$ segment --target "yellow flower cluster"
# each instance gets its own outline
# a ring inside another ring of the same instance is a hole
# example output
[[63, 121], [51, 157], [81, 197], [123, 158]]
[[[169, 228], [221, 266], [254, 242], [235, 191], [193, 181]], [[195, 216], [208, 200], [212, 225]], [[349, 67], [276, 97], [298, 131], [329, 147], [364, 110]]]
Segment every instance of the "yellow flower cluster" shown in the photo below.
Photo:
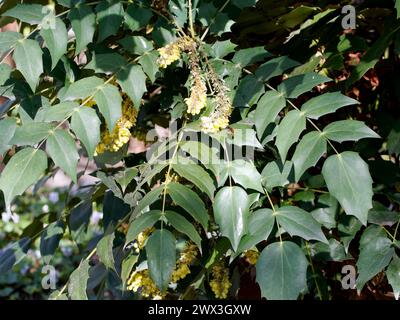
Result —
[[[131, 274], [127, 284], [127, 289], [131, 291], [140, 293], [142, 297], [158, 300], [164, 298], [166, 293], [162, 293], [157, 287], [154, 282], [150, 277], [149, 270], [144, 268], [143, 270], [135, 271]], [[180, 257], [176, 264], [176, 267], [172, 275], [171, 280], [175, 283], [184, 278], [190, 273], [189, 265], [193, 263], [198, 254], [197, 247], [190, 242], [182, 252], [181, 251]], [[155, 230], [153, 227], [144, 230], [143, 232], [138, 235], [136, 243], [136, 251], [139, 252], [143, 248], [148, 237]]]
[[135, 251], [138, 253], [143, 249], [148, 238], [155, 229], [154, 227], [151, 227], [146, 229], [140, 233], [139, 234], [136, 239], [136, 242], [134, 243]]
[[189, 265], [193, 263], [194, 259], [195, 260], [198, 253], [196, 245], [189, 243], [183, 251], [181, 252], [179, 260], [177, 262], [176, 267], [172, 274], [172, 282], [175, 283], [179, 281], [180, 279], [184, 279], [190, 272]]
[[259, 256], [259, 252], [254, 250], [247, 250], [244, 254], [244, 256], [248, 262], [249, 264], [254, 265], [256, 264]]
[[209, 116], [205, 116], [201, 117], [201, 127], [204, 133], [215, 133], [221, 130], [226, 128], [229, 124], [229, 118], [232, 112], [232, 107], [228, 97], [224, 95], [217, 95], [216, 100], [216, 108]]
[[124, 145], [128, 142], [131, 136], [130, 129], [135, 125], [137, 117], [138, 112], [129, 98], [124, 94], [123, 97], [122, 113], [122, 117], [118, 120], [111, 134], [106, 126], [101, 135], [101, 141], [98, 145], [96, 149], [96, 155], [103, 153], [106, 151], [116, 152]]
[[226, 128], [229, 124], [229, 118], [231, 114], [233, 109], [229, 98], [226, 94], [228, 89], [223, 82], [217, 75], [210, 64], [208, 64], [209, 73], [208, 74], [210, 78], [213, 88], [216, 93], [215, 102], [215, 108], [213, 112], [208, 116], [201, 117], [201, 126], [202, 130], [206, 133], [214, 133]]
[[159, 55], [160, 55], [157, 61], [158, 64], [160, 68], [166, 68], [167, 66], [180, 59], [181, 54], [181, 50], [179, 44], [179, 42], [175, 42], [158, 49]]
[[138, 271], [134, 271], [129, 278], [128, 283], [127, 289], [134, 292], [139, 292], [143, 297], [147, 298], [151, 298], [154, 300], [161, 300], [164, 296], [158, 288], [150, 277], [148, 269]]
[[195, 48], [195, 41], [189, 37], [180, 38], [174, 42], [167, 45], [163, 47], [158, 49], [159, 55], [157, 62], [160, 68], [165, 68], [174, 62], [180, 59], [182, 51], [193, 51]]
[[224, 266], [223, 262], [220, 262], [213, 266], [212, 270], [212, 274], [213, 280], [210, 281], [210, 286], [215, 295], [216, 298], [223, 299], [227, 298], [229, 290], [232, 284], [231, 283], [229, 279], [229, 269]]
[[206, 86], [204, 82], [201, 78], [200, 75], [199, 75], [194, 78], [194, 85], [193, 85], [190, 97], [185, 99], [185, 103], [186, 103], [188, 107], [187, 112], [193, 115], [199, 114], [201, 110], [205, 107], [207, 98], [207, 93], [206, 95], [207, 90]]
[[200, 74], [199, 59], [196, 52], [196, 42], [189, 37], [183, 37], [172, 43], [158, 49], [160, 55], [157, 61], [160, 68], [166, 68], [167, 66], [180, 59], [182, 50], [189, 53], [190, 68], [193, 81], [190, 97], [186, 98], [185, 101], [188, 107], [187, 112], [193, 115], [199, 114], [201, 110], [205, 107], [207, 98], [207, 88]]

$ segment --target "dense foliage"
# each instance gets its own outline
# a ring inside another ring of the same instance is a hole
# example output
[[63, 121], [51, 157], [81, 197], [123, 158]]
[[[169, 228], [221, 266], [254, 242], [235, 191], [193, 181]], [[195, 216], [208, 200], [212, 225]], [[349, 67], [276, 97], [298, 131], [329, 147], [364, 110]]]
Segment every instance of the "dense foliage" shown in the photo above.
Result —
[[[9, 98], [0, 108], [0, 152], [5, 166], [0, 175], [3, 218], [1, 223], [0, 282], [34, 255], [40, 266], [54, 266], [62, 275], [47, 296], [53, 299], [151, 298], [156, 299], [218, 299], [223, 298], [314, 299], [357, 298], [398, 298], [400, 294], [399, 179], [400, 127], [399, 108], [400, 1], [358, 1], [356, 30], [344, 29], [342, 8], [351, 1], [227, 0], [114, 1], [108, 0], [10, 1], [1, 4], [0, 26], [17, 20], [19, 32], [0, 32], [0, 95]], [[60, 169], [71, 181], [54, 202], [43, 200], [52, 192], [47, 186]], [[343, 288], [342, 266], [357, 268], [354, 288]], [[13, 296], [9, 286], [0, 287], [1, 297], [42, 297], [44, 288]], [[89, 175], [94, 182], [83, 184], [81, 180]], [[16, 67], [4, 62], [11, 56]]]

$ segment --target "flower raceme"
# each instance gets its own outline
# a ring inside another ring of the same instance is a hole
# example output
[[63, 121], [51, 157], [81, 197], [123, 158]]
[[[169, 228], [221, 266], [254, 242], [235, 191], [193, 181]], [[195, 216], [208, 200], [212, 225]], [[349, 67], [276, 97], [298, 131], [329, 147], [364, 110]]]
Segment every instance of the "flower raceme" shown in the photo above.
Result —
[[[132, 273], [128, 281], [127, 289], [131, 291], [140, 293], [145, 298], [150, 298], [154, 300], [158, 300], [164, 298], [166, 294], [161, 292], [156, 286], [154, 282], [151, 278], [148, 269], [137, 270]], [[171, 282], [176, 283], [180, 280], [185, 278], [190, 272], [189, 266], [194, 262], [198, 254], [198, 249], [193, 243], [189, 242], [181, 253], [179, 258], [176, 263], [176, 266], [171, 276]], [[143, 249], [146, 241], [150, 235], [154, 230], [154, 228], [148, 228], [137, 236], [135, 249], [138, 254], [142, 248]]]
[[208, 63], [207, 59], [205, 64], [206, 72], [202, 72], [200, 56], [198, 51], [196, 42], [192, 39], [188, 37], [184, 37], [157, 50], [160, 55], [158, 63], [161, 68], [165, 68], [169, 65], [181, 58], [181, 52], [187, 52], [189, 59], [189, 64], [191, 81], [190, 96], [184, 99], [187, 106], [187, 112], [192, 115], [197, 115], [204, 109], [207, 103], [207, 88], [205, 78], [209, 78], [216, 93], [215, 99], [215, 108], [209, 116], [204, 116], [200, 118], [202, 131], [206, 133], [215, 133], [226, 128], [229, 124], [229, 118], [232, 112], [232, 108], [230, 100], [226, 95], [227, 89], [224, 85], [222, 80], [218, 77], [213, 69]]
[[127, 95], [123, 94], [122, 116], [117, 122], [112, 132], [110, 133], [106, 125], [101, 134], [101, 141], [98, 145], [96, 149], [96, 154], [100, 154], [107, 151], [116, 152], [129, 142], [131, 135], [130, 129], [136, 124], [137, 115], [138, 113], [132, 102]]
[[135, 244], [134, 243], [135, 251], [138, 253], [143, 249], [145, 245], [148, 238], [155, 229], [154, 227], [150, 227], [152, 228], [148, 228], [143, 231], [137, 236]]
[[189, 243], [183, 251], [181, 252], [179, 260], [177, 262], [176, 267], [172, 274], [172, 282], [177, 283], [180, 279], [184, 279], [190, 272], [189, 266], [193, 263], [196, 258], [198, 253], [196, 245]]
[[174, 42], [174, 43], [169, 44], [159, 49], [158, 50], [160, 56], [159, 57], [157, 61], [160, 68], [166, 68], [171, 64], [176, 61], [180, 59], [181, 55], [181, 50], [178, 42]]
[[223, 299], [227, 298], [229, 291], [230, 288], [232, 284], [229, 279], [229, 269], [225, 267], [223, 261], [219, 262], [213, 266], [212, 271], [212, 278], [213, 278], [210, 282], [210, 286], [215, 295], [216, 298]]
[[187, 112], [193, 115], [199, 114], [202, 109], [206, 106], [207, 98], [207, 90], [206, 86], [204, 82], [199, 75], [194, 78], [194, 84], [192, 88], [190, 97], [185, 99], [185, 102], [188, 108], [187, 107]]
[[163, 294], [161, 292], [156, 286], [154, 282], [150, 277], [149, 270], [147, 269], [138, 271], [134, 271], [128, 281], [127, 289], [134, 292], [139, 292], [143, 298], [151, 298], [154, 300], [159, 300], [163, 298]]
[[249, 264], [252, 265], [256, 265], [257, 261], [259, 257], [259, 252], [254, 250], [247, 250], [246, 252], [245, 250], [244, 256]]

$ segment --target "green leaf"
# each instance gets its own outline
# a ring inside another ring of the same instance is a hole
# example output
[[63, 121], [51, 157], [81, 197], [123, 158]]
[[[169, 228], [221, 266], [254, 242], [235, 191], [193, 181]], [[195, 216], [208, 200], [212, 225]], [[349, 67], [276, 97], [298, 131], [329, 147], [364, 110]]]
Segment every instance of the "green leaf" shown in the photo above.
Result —
[[230, 240], [233, 250], [237, 251], [241, 238], [247, 233], [248, 227], [248, 215], [249, 199], [246, 191], [239, 187], [225, 187], [218, 191], [213, 204], [215, 220], [220, 227], [221, 234]]
[[157, 51], [151, 51], [143, 54], [140, 58], [138, 62], [142, 66], [143, 70], [149, 78], [150, 79], [153, 84], [156, 78], [155, 76], [159, 70], [159, 68], [157, 62], [158, 56], [159, 56]]
[[200, 236], [193, 225], [185, 218], [182, 215], [172, 211], [167, 211], [166, 210], [165, 215], [169, 223], [178, 231], [182, 233], [187, 235], [198, 247], [201, 253], [201, 238]]
[[219, 165], [221, 161], [217, 155], [218, 151], [217, 148], [211, 148], [204, 143], [199, 142], [195, 141], [184, 141], [180, 146], [182, 150], [188, 153], [192, 158], [196, 159], [202, 163], [205, 167], [213, 172], [215, 176], [219, 176]]
[[134, 210], [132, 214], [132, 218], [134, 218], [139, 214], [147, 207], [154, 203], [157, 200], [164, 189], [163, 185], [153, 189], [149, 192], [139, 201]]
[[0, 188], [3, 192], [6, 206], [9, 206], [14, 197], [22, 194], [29, 186], [38, 181], [41, 176], [47, 168], [47, 157], [44, 151], [28, 147], [16, 153], [7, 164], [0, 176]]
[[151, 227], [161, 218], [162, 212], [159, 210], [151, 210], [139, 216], [130, 223], [126, 238], [125, 245], [125, 246], [135, 240], [139, 234], [140, 233], [146, 229], [150, 228]]
[[150, 276], [157, 286], [162, 292], [166, 290], [171, 279], [171, 276], [176, 264], [176, 257], [175, 238], [169, 231], [165, 229], [157, 230], [151, 235], [147, 241], [146, 248], [147, 259], [150, 275]]
[[290, 69], [299, 65], [299, 63], [291, 59], [286, 56], [282, 56], [282, 57], [275, 58], [270, 60], [263, 64], [256, 70], [255, 75], [260, 81], [267, 81], [272, 78], [279, 75], [283, 74], [286, 70]]
[[209, 229], [208, 228], [208, 213], [203, 202], [199, 196], [193, 191], [187, 187], [181, 184], [172, 182], [167, 185], [167, 190], [173, 201], [178, 205], [183, 208], [198, 222], [202, 225], [205, 230]]
[[247, 66], [263, 60], [266, 58], [273, 56], [261, 46], [259, 47], [255, 47], [244, 49], [237, 51], [232, 59], [232, 63], [239, 64], [241, 68], [243, 68]]
[[123, 192], [125, 192], [128, 186], [138, 173], [138, 169], [134, 167], [130, 168], [128, 167], [119, 172], [114, 176], [116, 181], [117, 181], [121, 188]]
[[78, 268], [71, 274], [70, 279], [68, 285], [68, 294], [72, 300], [88, 300], [87, 294], [86, 289], [87, 291], [87, 285], [89, 278], [89, 270], [90, 268], [89, 261], [85, 259], [80, 264]]
[[301, 292], [306, 288], [306, 275], [308, 263], [302, 251], [295, 243], [286, 241], [273, 243], [269, 245], [261, 252], [256, 265], [256, 282], [260, 285], [262, 296], [270, 300], [296, 300]]
[[222, 78], [224, 78], [224, 83], [227, 88], [231, 90], [235, 90], [233, 89], [238, 85], [239, 79], [241, 76], [241, 72], [239, 67], [230, 61], [219, 59], [213, 59], [209, 61], [212, 67], [216, 73], [217, 74]]
[[94, 95], [94, 99], [99, 108], [100, 111], [104, 117], [108, 127], [109, 132], [112, 132], [114, 128], [116, 123], [122, 116], [122, 99], [118, 89], [115, 86], [108, 84], [107, 84], [99, 88]]
[[46, 150], [57, 166], [58, 166], [71, 178], [74, 183], [77, 183], [77, 164], [79, 159], [79, 155], [76, 149], [76, 145], [74, 140], [69, 133], [64, 130], [60, 129], [56, 129], [49, 137], [46, 144]]
[[247, 75], [240, 81], [234, 97], [233, 106], [237, 107], [246, 108], [252, 107], [257, 102], [260, 97], [265, 91], [264, 84], [260, 81], [253, 75]]
[[52, 69], [54, 69], [61, 57], [67, 52], [67, 48], [68, 36], [66, 27], [64, 23], [60, 18], [56, 17], [55, 22], [54, 28], [49, 27], [41, 29], [40, 34], [45, 41], [50, 53], [52, 61]]
[[237, 46], [238, 45], [234, 44], [229, 40], [224, 40], [226, 41], [216, 41], [212, 46], [210, 50], [210, 55], [215, 58], [221, 59], [230, 53], [234, 52], [234, 51]]
[[339, 202], [347, 214], [356, 216], [365, 226], [367, 222], [368, 212], [372, 207], [372, 197], [373, 193], [372, 188], [372, 179], [368, 170], [368, 166], [364, 161], [357, 153], [348, 151], [337, 155], [330, 156], [325, 162], [322, 169], [322, 173], [330, 192]]
[[262, 150], [264, 148], [263, 147], [257, 138], [255, 130], [246, 125], [242, 125], [237, 123], [230, 126], [234, 130], [233, 135], [229, 135], [225, 141], [229, 143], [239, 147], [247, 146], [257, 148]]
[[400, 294], [400, 258], [396, 255], [395, 254], [392, 261], [389, 265], [387, 269], [386, 274], [389, 284], [392, 286], [394, 295], [396, 300], [399, 300]]
[[283, 228], [286, 231], [292, 236], [297, 236], [301, 237], [306, 240], [317, 240], [328, 244], [328, 241], [323, 233], [321, 229], [321, 225], [314, 219], [310, 213], [298, 207], [292, 206], [285, 206], [278, 209], [275, 215], [277, 221]]
[[0, 141], [0, 157], [3, 156], [4, 152], [11, 148], [10, 141], [13, 137], [16, 129], [17, 127], [15, 118], [5, 118], [7, 119], [0, 120], [0, 137], [2, 137]]
[[92, 59], [85, 67], [85, 69], [93, 69], [97, 73], [101, 73], [110, 74], [115, 73], [124, 67], [127, 63], [126, 59], [118, 53], [113, 52], [113, 53], [94, 54]]
[[142, 7], [139, 6], [135, 4], [130, 4], [127, 9], [125, 13], [124, 18], [125, 24], [129, 27], [131, 31], [137, 31], [146, 26], [151, 18], [152, 17], [152, 13], [149, 9]]
[[175, 22], [179, 27], [183, 28], [186, 22], [187, 22], [188, 10], [186, 2], [182, 0], [172, 0], [168, 2], [168, 9], [170, 13], [173, 17]]
[[400, 219], [400, 215], [399, 213], [394, 211], [390, 211], [387, 207], [378, 202], [373, 202], [373, 208], [369, 211], [368, 216], [368, 222], [371, 223], [383, 226], [388, 225], [386, 226], [391, 226], [398, 222]]
[[23, 22], [34, 25], [41, 23], [46, 13], [44, 9], [46, 8], [39, 4], [17, 4], [17, 5], [4, 13], [2, 13], [2, 16], [6, 17], [6, 16], [15, 18]]
[[337, 223], [336, 214], [338, 210], [339, 204], [336, 199], [328, 194], [324, 194], [319, 197], [318, 204], [323, 208], [318, 208], [312, 211], [311, 214], [315, 220], [328, 229], [332, 229], [336, 227]]
[[278, 91], [280, 92], [288, 98], [296, 98], [302, 94], [310, 90], [319, 84], [331, 81], [331, 79], [327, 77], [320, 75], [316, 73], [306, 73], [308, 74], [303, 74], [291, 77], [282, 82], [278, 87]]
[[107, 230], [103, 236], [100, 240], [97, 245], [97, 249], [96, 251], [100, 261], [109, 269], [116, 271], [115, 266], [115, 264], [113, 252], [113, 243], [115, 238], [115, 234], [113, 225], [109, 223]]
[[72, 28], [75, 34], [76, 38], [76, 43], [75, 54], [78, 55], [93, 39], [94, 34], [96, 29], [96, 17], [91, 8], [84, 4], [79, 4], [71, 9], [69, 14], [69, 18], [71, 22]]
[[89, 158], [92, 159], [95, 152], [97, 146], [100, 141], [100, 128], [101, 122], [97, 116], [96, 111], [89, 107], [82, 106], [78, 109], [72, 114], [71, 123], [71, 127], [78, 139], [82, 142], [86, 149]]
[[97, 20], [99, 24], [99, 29], [98, 42], [102, 41], [108, 37], [112, 35], [117, 34], [120, 26], [122, 22], [124, 13], [122, 4], [120, 1], [108, 0], [104, 0], [99, 3], [96, 7], [97, 16]]
[[390, 154], [396, 154], [396, 155], [400, 154], [400, 125], [398, 124], [394, 126], [390, 132], [387, 138], [387, 148]]
[[361, 291], [367, 281], [371, 279], [388, 265], [394, 255], [394, 251], [391, 240], [387, 238], [386, 233], [382, 227], [376, 226], [369, 226], [364, 232], [360, 241], [360, 254], [357, 262], [357, 266], [359, 275], [356, 281], [356, 286], [358, 291]]
[[123, 91], [128, 94], [137, 109], [139, 109], [141, 105], [141, 100], [144, 93], [147, 92], [146, 83], [146, 76], [142, 69], [140, 65], [128, 65], [124, 69], [117, 73], [117, 80]]
[[248, 224], [248, 234], [244, 235], [240, 242], [236, 255], [251, 248], [258, 244], [262, 241], [267, 240], [274, 226], [275, 218], [271, 209], [260, 209], [249, 215]]
[[87, 227], [90, 221], [90, 218], [92, 214], [93, 208], [91, 199], [86, 200], [81, 202], [73, 208], [71, 210], [68, 221], [68, 224], [71, 231], [79, 231]]
[[294, 165], [295, 173], [295, 177], [296, 181], [299, 181], [304, 172], [309, 168], [316, 165], [319, 160], [327, 151], [327, 142], [325, 137], [321, 133], [316, 131], [312, 131], [304, 136], [301, 140], [297, 146], [294, 154], [292, 160]]
[[22, 261], [26, 255], [30, 247], [31, 243], [31, 239], [24, 237], [18, 241], [10, 243], [4, 248], [0, 252], [0, 274], [4, 275], [8, 273], [13, 267], [15, 265]]
[[352, 259], [351, 255], [346, 254], [344, 246], [338, 241], [334, 239], [330, 239], [328, 244], [323, 243], [319, 242], [311, 245], [313, 256], [317, 261], [338, 261], [336, 262]]
[[204, 192], [212, 199], [214, 198], [215, 187], [213, 181], [207, 171], [206, 171], [200, 166], [196, 164], [191, 163], [187, 164], [178, 164], [180, 163], [172, 165], [173, 170], [178, 173], [179, 176], [183, 177], [197, 186], [200, 190]]
[[278, 128], [276, 142], [277, 147], [282, 160], [286, 160], [286, 157], [290, 147], [298, 140], [302, 132], [306, 127], [306, 119], [303, 113], [297, 110], [292, 110], [284, 117], [280, 124]]
[[396, 32], [399, 28], [395, 28], [392, 24], [388, 24], [385, 28], [382, 34], [374, 44], [369, 48], [365, 54], [361, 59], [360, 63], [354, 68], [350, 76], [346, 81], [346, 86], [347, 88], [355, 82], [361, 79], [369, 69], [373, 68], [376, 64], [379, 61], [392, 40]]
[[235, 160], [229, 163], [229, 167], [228, 169], [230, 174], [235, 181], [237, 183], [241, 185], [246, 189], [253, 189], [263, 193], [263, 189], [261, 183], [261, 179], [262, 179], [261, 175], [257, 170], [254, 164], [250, 162], [243, 160]]
[[40, 108], [36, 114], [35, 119], [36, 122], [45, 122], [62, 121], [69, 118], [69, 116], [73, 114], [75, 109], [79, 108], [79, 104], [75, 102], [67, 101], [69, 102], [63, 102], [56, 105], [51, 106], [47, 106]]
[[134, 54], [138, 55], [142, 55], [152, 50], [153, 50], [153, 43], [142, 36], [127, 36], [118, 42], [123, 45], [124, 49]]
[[29, 85], [34, 93], [39, 82], [40, 75], [42, 74], [43, 70], [42, 55], [42, 51], [37, 41], [29, 39], [21, 39], [16, 44], [13, 56], [17, 68], [22, 74]]
[[16, 44], [17, 42], [23, 38], [22, 34], [18, 32], [4, 31], [0, 33], [0, 53], [4, 53], [9, 50], [13, 48]]
[[59, 245], [59, 243], [64, 233], [64, 223], [61, 221], [56, 221], [47, 226], [44, 231], [41, 235], [40, 242], [40, 251], [41, 255], [45, 260], [46, 264], [50, 263], [50, 260]]
[[211, 34], [215, 34], [219, 36], [226, 32], [230, 32], [231, 31], [231, 27], [235, 22], [229, 18], [228, 14], [220, 12], [212, 19], [212, 23], [210, 23], [210, 32]]
[[395, 5], [395, 6], [397, 13], [397, 19], [399, 19], [400, 17], [400, 0], [396, 0]]
[[276, 161], [272, 162], [269, 162], [264, 168], [262, 172], [262, 183], [266, 186], [268, 190], [273, 190], [271, 189], [278, 186], [282, 187], [290, 183], [289, 182], [288, 178], [291, 171], [293, 165], [291, 161], [286, 161], [284, 165], [281, 165]]
[[[8, 64], [4, 63], [2, 64], [0, 64], [0, 86], [3, 86], [9, 79], [13, 70]], [[3, 87], [3, 88], [0, 89], [3, 96], [5, 96], [6, 92], [10, 89], [10, 87], [7, 89]], [[0, 111], [3, 112], [3, 111], [4, 110]], [[2, 34], [1, 32], [0, 35]]]
[[362, 225], [358, 219], [352, 216], [342, 215], [341, 214], [338, 224], [338, 230], [339, 232], [340, 240], [343, 244], [346, 252], [347, 253], [351, 242], [355, 237], [358, 231], [361, 229]]
[[328, 114], [336, 112], [340, 108], [350, 105], [359, 104], [359, 102], [342, 94], [339, 92], [334, 92], [332, 93], [327, 93], [316, 97], [311, 99], [304, 104], [301, 109], [305, 113], [306, 117], [313, 119], [318, 119], [322, 116]]
[[54, 128], [54, 125], [48, 123], [40, 122], [30, 122], [16, 128], [13, 138], [11, 139], [10, 144], [19, 146], [30, 145], [34, 145], [38, 143], [49, 135], [51, 130]]
[[59, 99], [66, 100], [70, 100], [85, 99], [95, 94], [99, 90], [101, 89], [105, 82], [100, 78], [93, 76], [91, 77], [83, 78], [71, 84], [66, 91]]
[[323, 131], [327, 138], [338, 142], [349, 141], [357, 141], [363, 138], [379, 138], [381, 137], [363, 123], [364, 122], [353, 120], [343, 120], [341, 121], [337, 121], [332, 123], [325, 127]]
[[132, 254], [130, 255], [122, 261], [121, 270], [121, 278], [123, 285], [123, 290], [126, 290], [126, 284], [129, 277], [133, 268], [137, 261], [139, 257], [139, 255], [136, 255]]
[[103, 224], [104, 228], [107, 228], [109, 224], [113, 223], [113, 225], [117, 225], [120, 221], [120, 220], [125, 218], [131, 211], [131, 209], [129, 205], [125, 203], [122, 199], [114, 195], [114, 193], [110, 190], [105, 192], [103, 203]]
[[284, 97], [278, 92], [274, 91], [267, 91], [260, 99], [257, 104], [257, 108], [256, 109], [254, 119], [255, 117], [255, 125], [257, 130], [258, 138], [262, 139], [269, 124], [274, 122], [279, 113], [286, 105], [286, 101]]

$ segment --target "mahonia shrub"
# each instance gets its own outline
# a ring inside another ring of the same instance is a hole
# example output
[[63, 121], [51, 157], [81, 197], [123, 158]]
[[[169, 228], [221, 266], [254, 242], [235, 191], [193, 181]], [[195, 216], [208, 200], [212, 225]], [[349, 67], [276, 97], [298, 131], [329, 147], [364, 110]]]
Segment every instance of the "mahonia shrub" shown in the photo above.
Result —
[[[245, 40], [247, 33], [233, 32], [238, 25], [244, 28], [249, 14], [279, 5], [273, 1], [172, 0], [168, 1], [61, 0], [57, 1], [8, 2], [2, 9], [2, 23], [17, 20], [20, 32], [0, 32], [0, 75], [1, 95], [10, 99], [0, 110], [0, 148], [5, 166], [0, 175], [0, 189], [4, 197], [3, 219], [19, 220], [13, 202], [26, 192], [38, 192], [60, 170], [71, 179], [68, 195], [57, 211], [37, 216], [16, 241], [6, 246], [0, 253], [0, 273], [6, 273], [22, 260], [31, 247], [38, 245], [43, 260], [50, 265], [62, 239], [73, 240], [85, 256], [67, 281], [48, 294], [50, 299], [101, 299], [106, 289], [118, 292], [119, 297], [154, 299], [222, 299], [235, 297], [249, 284], [266, 299], [298, 299], [308, 295], [316, 299], [329, 299], [332, 287], [341, 286], [340, 279], [326, 272], [327, 266], [348, 265], [358, 268], [354, 287], [360, 292], [377, 274], [386, 277], [397, 299], [400, 291], [400, 267], [398, 229], [400, 219], [395, 207], [372, 200], [383, 189], [375, 187], [367, 161], [375, 157], [381, 159], [379, 153], [364, 157], [356, 147], [356, 141], [373, 141], [386, 148], [380, 136], [363, 122], [338, 112], [344, 108], [357, 109], [358, 101], [344, 94], [345, 90], [336, 78], [335, 69], [323, 65], [332, 61], [334, 54], [324, 56], [323, 48], [309, 61], [294, 59], [276, 46], [270, 50]], [[289, 41], [310, 28], [340, 26], [341, 6], [337, 5], [326, 9], [296, 6], [280, 17], [274, 33], [297, 27], [285, 41]], [[348, 79], [348, 86], [362, 78], [388, 47], [399, 29], [394, 18], [390, 35], [370, 50]], [[92, 211], [101, 211], [100, 232], [87, 233]], [[80, 184], [82, 176], [92, 176], [91, 184]], [[14, 68], [4, 62], [9, 56], [16, 62]]]

